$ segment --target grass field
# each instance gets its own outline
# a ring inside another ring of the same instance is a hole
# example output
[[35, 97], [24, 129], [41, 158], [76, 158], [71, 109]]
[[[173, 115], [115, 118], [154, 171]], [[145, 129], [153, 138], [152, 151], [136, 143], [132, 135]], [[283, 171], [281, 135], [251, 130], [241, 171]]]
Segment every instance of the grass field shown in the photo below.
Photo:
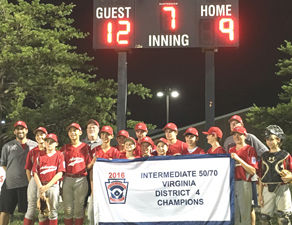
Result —
[[[23, 223], [24, 214], [18, 213], [16, 208], [15, 212], [16, 213], [12, 216], [9, 224], [12, 225], [22, 225]], [[62, 206], [62, 202], [61, 204], [60, 202], [59, 207], [58, 224], [63, 225], [64, 225], [63, 218], [64, 220], [64, 214]], [[87, 217], [87, 214], [85, 217], [84, 223], [85, 225], [89, 224]], [[37, 217], [37, 211], [36, 213], [36, 219]], [[39, 223], [35, 222], [35, 225]]]
[[[11, 225], [22, 225], [23, 223], [23, 216], [25, 215], [16, 212], [14, 216], [13, 216], [11, 221], [10, 224]], [[59, 215], [58, 224], [63, 225], [64, 225], [63, 218], [64, 212], [63, 214], [62, 204], [60, 204], [59, 213], [60, 211]], [[273, 225], [277, 225], [278, 224], [276, 218], [273, 218], [272, 223]], [[90, 224], [88, 222], [87, 215], [84, 222], [85, 225], [86, 225]], [[255, 224], [260, 224], [260, 223], [257, 219], [257, 223]], [[35, 222], [35, 225], [39, 223]], [[258, 219], [258, 214], [257, 217]]]

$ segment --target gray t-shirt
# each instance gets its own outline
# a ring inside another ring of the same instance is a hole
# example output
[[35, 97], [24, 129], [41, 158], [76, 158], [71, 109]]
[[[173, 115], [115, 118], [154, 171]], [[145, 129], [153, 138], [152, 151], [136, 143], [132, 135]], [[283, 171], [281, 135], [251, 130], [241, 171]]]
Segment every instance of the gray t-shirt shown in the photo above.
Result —
[[[255, 149], [257, 153], [258, 157], [262, 157], [261, 156], [265, 151], [269, 151], [269, 149], [254, 135], [249, 133], [247, 134], [246, 143], [249, 145], [255, 148]], [[226, 138], [223, 145], [225, 150], [228, 152], [229, 152], [229, 149], [235, 146], [235, 143], [233, 139], [233, 136], [230, 136]]]
[[25, 167], [26, 159], [28, 152], [32, 149], [37, 146], [37, 143], [33, 141], [28, 139], [26, 143], [26, 146], [24, 150], [22, 146], [17, 140], [13, 140], [5, 144], [2, 148], [1, 156], [1, 160], [0, 162], [1, 166], [6, 166], [7, 170], [6, 171], [6, 183], [7, 189], [11, 189], [15, 188], [24, 187], [28, 185], [28, 182], [26, 174], [24, 167]]
[[98, 137], [96, 140], [92, 141], [90, 141], [87, 137], [83, 140], [81, 141], [89, 145], [91, 149], [91, 150], [96, 147], [101, 145], [102, 144], [102, 140]]

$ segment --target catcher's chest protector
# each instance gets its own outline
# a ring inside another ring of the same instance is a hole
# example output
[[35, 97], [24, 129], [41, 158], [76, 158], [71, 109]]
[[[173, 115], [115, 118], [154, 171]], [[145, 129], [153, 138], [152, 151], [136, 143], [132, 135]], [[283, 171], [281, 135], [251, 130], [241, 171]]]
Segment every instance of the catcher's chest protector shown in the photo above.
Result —
[[285, 151], [281, 150], [281, 151], [275, 153], [265, 152], [262, 156], [262, 169], [263, 173], [262, 180], [261, 178], [262, 183], [271, 184], [276, 184], [281, 183], [283, 182], [281, 178], [280, 173], [284, 168], [284, 162], [289, 155], [289, 153]]

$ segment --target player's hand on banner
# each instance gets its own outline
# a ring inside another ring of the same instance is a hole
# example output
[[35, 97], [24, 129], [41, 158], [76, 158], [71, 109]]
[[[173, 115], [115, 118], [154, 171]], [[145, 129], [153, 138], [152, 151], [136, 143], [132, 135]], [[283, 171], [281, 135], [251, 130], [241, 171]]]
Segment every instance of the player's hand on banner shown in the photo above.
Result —
[[237, 161], [239, 161], [240, 157], [235, 153], [231, 153], [231, 158], [232, 158]]

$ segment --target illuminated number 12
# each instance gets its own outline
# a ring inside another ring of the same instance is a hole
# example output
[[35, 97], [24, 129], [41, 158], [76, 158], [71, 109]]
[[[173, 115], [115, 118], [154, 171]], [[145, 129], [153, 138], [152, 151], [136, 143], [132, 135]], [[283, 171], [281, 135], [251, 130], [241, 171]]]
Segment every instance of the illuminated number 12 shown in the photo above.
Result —
[[165, 6], [161, 9], [163, 9], [163, 11], [168, 12], [170, 12], [171, 18], [171, 23], [170, 25], [172, 26], [170, 26], [172, 30], [175, 30], [176, 28], [176, 10], [174, 6]]
[[[129, 34], [131, 30], [131, 25], [129, 21], [127, 20], [118, 20], [118, 24], [126, 27], [125, 28], [124, 30], [118, 30], [118, 32], [116, 34], [116, 42], [120, 45], [128, 45], [129, 43], [128, 39], [126, 39], [126, 36], [123, 40], [123, 37], [121, 36], [125, 36], [129, 35]], [[108, 22], [107, 25], [107, 42], [108, 44], [112, 44], [113, 42], [113, 24], [112, 22]]]

